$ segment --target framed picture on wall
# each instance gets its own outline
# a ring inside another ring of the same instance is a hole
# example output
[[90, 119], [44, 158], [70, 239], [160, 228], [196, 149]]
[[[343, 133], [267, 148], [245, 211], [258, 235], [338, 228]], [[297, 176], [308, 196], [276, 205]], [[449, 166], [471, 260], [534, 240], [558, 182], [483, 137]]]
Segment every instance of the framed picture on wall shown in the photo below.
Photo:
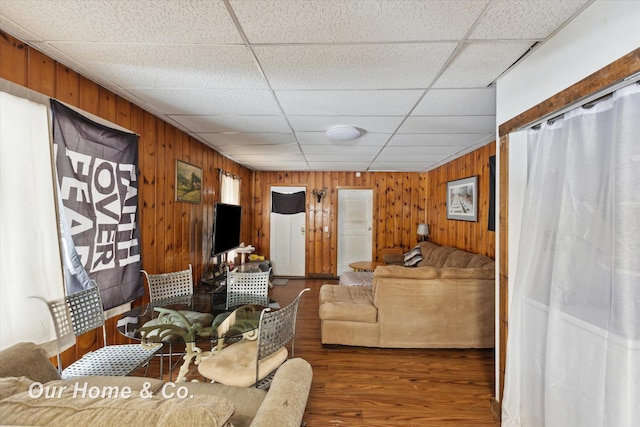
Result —
[[447, 182], [447, 219], [460, 220], [477, 222], [477, 175], [471, 177]]
[[176, 192], [176, 201], [191, 203], [201, 203], [202, 177], [203, 176], [202, 169], [198, 167], [176, 159], [176, 182], [175, 186]]

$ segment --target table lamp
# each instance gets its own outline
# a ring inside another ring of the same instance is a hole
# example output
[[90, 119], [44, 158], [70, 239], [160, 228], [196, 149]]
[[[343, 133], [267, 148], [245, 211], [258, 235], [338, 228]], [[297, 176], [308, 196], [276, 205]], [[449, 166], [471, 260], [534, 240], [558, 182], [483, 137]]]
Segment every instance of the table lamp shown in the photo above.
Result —
[[421, 236], [421, 237], [420, 241], [424, 241], [428, 239], [427, 238], [429, 234], [429, 226], [423, 223], [418, 225], [417, 234]]

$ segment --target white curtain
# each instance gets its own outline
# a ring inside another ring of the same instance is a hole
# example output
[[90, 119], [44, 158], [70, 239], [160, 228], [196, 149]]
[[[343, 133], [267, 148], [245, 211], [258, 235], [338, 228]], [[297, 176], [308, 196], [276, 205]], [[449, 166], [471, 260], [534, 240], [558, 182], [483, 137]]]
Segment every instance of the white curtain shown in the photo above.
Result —
[[221, 172], [220, 177], [220, 183], [221, 187], [220, 196], [220, 201], [223, 203], [238, 205], [240, 204], [240, 179], [236, 176], [223, 172]]
[[[0, 326], [0, 350], [22, 341], [31, 341], [42, 345], [55, 339], [55, 333], [48, 309], [43, 302], [29, 297], [36, 296], [49, 300], [64, 297], [64, 290], [57, 225], [48, 118], [48, 108], [44, 105], [0, 91]], [[57, 348], [53, 345], [48, 348], [50, 356], [56, 353]]]
[[529, 168], [520, 243], [509, 318], [509, 331], [502, 421], [504, 426], [549, 426], [568, 427], [609, 426], [613, 427], [640, 426], [640, 86], [634, 83], [615, 92], [613, 96], [588, 108], [578, 107], [551, 123], [543, 123], [540, 129], [529, 131]]

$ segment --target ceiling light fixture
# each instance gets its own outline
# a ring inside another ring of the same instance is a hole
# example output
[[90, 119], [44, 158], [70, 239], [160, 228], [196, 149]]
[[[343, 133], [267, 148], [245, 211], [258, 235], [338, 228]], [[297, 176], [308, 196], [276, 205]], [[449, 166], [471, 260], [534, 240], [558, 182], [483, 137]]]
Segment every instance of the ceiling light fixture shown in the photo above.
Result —
[[361, 136], [360, 130], [352, 126], [335, 126], [326, 131], [326, 134], [329, 139], [339, 141], [349, 141], [357, 139]]

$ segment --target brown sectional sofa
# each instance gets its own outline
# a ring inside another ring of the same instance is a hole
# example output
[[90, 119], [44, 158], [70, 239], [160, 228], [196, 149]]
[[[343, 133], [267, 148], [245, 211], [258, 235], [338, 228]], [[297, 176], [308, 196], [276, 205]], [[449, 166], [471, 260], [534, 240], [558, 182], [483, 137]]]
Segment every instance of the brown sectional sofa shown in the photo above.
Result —
[[235, 426], [269, 427], [276, 426], [297, 427], [301, 425], [312, 380], [312, 368], [307, 362], [299, 358], [290, 359], [279, 368], [268, 392], [253, 388], [243, 388], [203, 382], [166, 383], [158, 379], [139, 377], [85, 377], [72, 380], [62, 380], [42, 348], [32, 343], [19, 343], [0, 352], [0, 425], [93, 426], [131, 425], [140, 426]]
[[321, 287], [319, 315], [321, 320], [321, 340], [323, 344], [334, 344], [373, 347], [404, 348], [494, 348], [495, 262], [488, 257], [425, 241], [419, 244], [423, 258], [417, 267], [405, 267], [401, 265], [386, 265], [377, 267], [374, 273], [372, 286], [346, 286], [326, 284]]

